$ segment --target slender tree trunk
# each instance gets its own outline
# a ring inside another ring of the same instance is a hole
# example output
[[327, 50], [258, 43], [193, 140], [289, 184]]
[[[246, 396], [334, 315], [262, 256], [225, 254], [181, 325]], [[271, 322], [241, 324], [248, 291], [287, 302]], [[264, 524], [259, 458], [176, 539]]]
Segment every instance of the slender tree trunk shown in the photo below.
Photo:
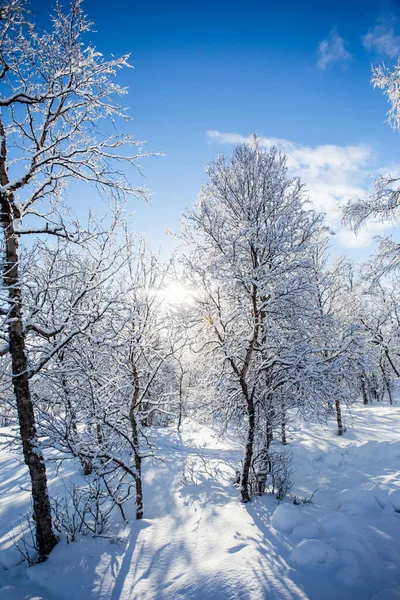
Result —
[[[241, 480], [241, 501], [245, 503], [249, 502], [251, 498], [251, 492], [249, 483], [250, 471], [252, 464], [255, 433], [255, 408], [253, 395], [255, 391], [255, 387], [250, 394], [249, 392], [246, 380], [246, 376], [250, 366], [254, 349], [257, 342], [260, 330], [263, 326], [258, 315], [257, 302], [257, 286], [253, 284], [252, 297], [253, 314], [255, 322], [255, 326], [252, 339], [247, 349], [243, 367], [240, 372], [231, 356], [229, 360], [235, 373], [238, 377], [240, 386], [247, 405], [248, 427], [247, 438]], [[256, 268], [257, 264], [255, 260], [253, 266]]]
[[344, 431], [343, 423], [342, 418], [340, 401], [337, 398], [335, 401], [335, 406], [336, 414], [338, 429], [338, 434], [339, 436], [343, 435]]
[[374, 373], [372, 373], [371, 376], [369, 385], [371, 398], [377, 402], [379, 401], [378, 386], [377, 379]]
[[361, 384], [361, 388], [363, 401], [363, 405], [367, 405], [368, 403], [368, 397], [366, 389], [364, 374], [363, 376], [362, 374], [360, 380]]
[[287, 445], [286, 426], [286, 412], [284, 406], [282, 406], [282, 410], [281, 427], [281, 441], [283, 445]]
[[134, 459], [136, 478], [135, 482], [136, 486], [136, 519], [141, 520], [143, 517], [143, 495], [142, 476], [141, 472], [142, 462], [142, 458], [140, 454], [139, 447], [139, 438], [136, 417], [130, 415], [132, 434], [133, 434], [132, 439], [135, 449], [134, 455]]
[[241, 481], [241, 499], [243, 503], [249, 502], [251, 498], [250, 494], [249, 485], [249, 479], [250, 471], [252, 460], [253, 453], [254, 435], [255, 421], [254, 408], [248, 415], [248, 430], [246, 446], [245, 453], [245, 457], [243, 465]]
[[[21, 214], [12, 194], [4, 194], [0, 194], [1, 220], [4, 236], [4, 259], [2, 267], [2, 276], [4, 285], [8, 293], [9, 311], [8, 325], [9, 343], [12, 366], [12, 381], [16, 399], [24, 459], [30, 474], [32, 489], [33, 508], [36, 531], [36, 542], [40, 560], [45, 560], [57, 542], [52, 526], [51, 511], [47, 485], [46, 469], [43, 456], [38, 443], [34, 411], [30, 390], [27, 358], [23, 326], [22, 297], [19, 274], [19, 237], [15, 229], [15, 223], [21, 224]], [[7, 155], [6, 136], [2, 120], [0, 118], [0, 134], [1, 138], [0, 157], [0, 183], [4, 186], [9, 183], [6, 162]]]
[[274, 438], [274, 428], [273, 430], [274, 425], [275, 411], [272, 405], [273, 399], [271, 398], [269, 399], [270, 407], [268, 408], [267, 415], [267, 420], [266, 431], [267, 443], [268, 449]]
[[398, 370], [394, 364], [392, 360], [388, 350], [386, 348], [385, 350], [385, 354], [389, 363], [391, 366], [397, 378], [399, 378], [400, 376], [400, 374]]
[[380, 364], [380, 366], [384, 382], [388, 394], [390, 405], [394, 404], [393, 403], [392, 392], [390, 387], [390, 383], [388, 379], [387, 375], [384, 368], [382, 364]]
[[135, 412], [138, 406], [140, 389], [139, 384], [139, 379], [133, 355], [130, 359], [134, 388], [129, 414], [132, 433], [132, 441], [134, 448], [135, 483], [136, 489], [136, 519], [141, 520], [143, 517], [143, 492], [141, 468], [142, 468], [142, 458], [140, 452], [140, 444], [138, 426]]
[[[8, 323], [10, 351], [12, 363], [12, 379], [17, 406], [24, 459], [29, 471], [32, 487], [33, 510], [36, 529], [36, 542], [40, 560], [45, 560], [55, 545], [57, 540], [52, 528], [51, 511], [47, 485], [46, 469], [43, 456], [38, 443], [34, 411], [30, 390], [27, 358], [23, 326], [22, 299], [19, 276], [18, 234], [14, 230], [14, 219], [20, 219], [12, 197], [0, 196], [2, 211], [2, 221], [5, 243], [5, 260], [3, 264], [3, 282], [8, 292], [10, 309]], [[1, 174], [3, 180], [4, 170]]]
[[246, 445], [241, 480], [241, 501], [245, 503], [249, 502], [251, 498], [249, 487], [249, 479], [252, 462], [255, 431], [255, 412], [253, 398], [249, 395], [246, 382], [242, 378], [241, 383], [242, 389], [247, 401], [248, 417], [248, 428]]
[[183, 378], [184, 376], [182, 372], [179, 377], [179, 410], [178, 421], [177, 430], [179, 434], [181, 426], [181, 425], [183, 417]]
[[273, 439], [270, 434], [268, 425], [267, 424], [265, 442], [262, 454], [261, 461], [261, 467], [257, 474], [258, 493], [261, 495], [265, 493], [268, 475], [270, 472], [271, 474], [272, 467], [269, 449]]

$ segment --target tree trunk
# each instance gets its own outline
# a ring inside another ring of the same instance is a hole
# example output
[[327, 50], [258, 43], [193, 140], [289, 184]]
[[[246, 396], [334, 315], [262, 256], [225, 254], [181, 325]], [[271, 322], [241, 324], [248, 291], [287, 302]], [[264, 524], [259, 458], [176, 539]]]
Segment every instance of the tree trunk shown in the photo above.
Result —
[[178, 421], [177, 430], [179, 434], [183, 417], [183, 378], [184, 376], [182, 372], [179, 377], [179, 408]]
[[284, 409], [282, 409], [281, 431], [281, 439], [282, 445], [287, 445], [286, 428], [286, 414]]
[[377, 379], [374, 373], [372, 373], [370, 379], [370, 383], [369, 385], [371, 398], [377, 402], [379, 401], [378, 384]]
[[273, 399], [270, 397], [268, 401], [269, 405], [268, 409], [267, 410], [267, 420], [266, 429], [267, 443], [268, 449], [271, 444], [274, 438], [274, 428], [275, 410], [273, 406], [272, 405]]
[[261, 495], [265, 493], [267, 482], [268, 474], [270, 474], [272, 470], [272, 467], [269, 449], [273, 438], [269, 434], [267, 425], [265, 443], [262, 454], [260, 462], [261, 462], [261, 467], [257, 473], [257, 478], [258, 494]]
[[241, 479], [241, 501], [245, 503], [249, 502], [251, 498], [249, 487], [249, 478], [252, 461], [255, 430], [255, 413], [253, 400], [248, 395], [246, 383], [242, 381], [242, 387], [244, 386], [246, 390], [245, 396], [247, 397], [248, 417], [248, 429], [246, 446]]
[[139, 438], [136, 418], [132, 410], [130, 415], [130, 419], [132, 432], [132, 439], [135, 450], [134, 453], [134, 460], [136, 477], [135, 481], [136, 487], [136, 519], [141, 520], [143, 517], [143, 492], [142, 481], [141, 468], [142, 458], [140, 454], [139, 443]]
[[343, 423], [342, 418], [340, 401], [337, 398], [335, 401], [335, 407], [337, 420], [338, 430], [338, 434], [339, 436], [343, 435], [344, 431]]
[[130, 359], [134, 391], [133, 392], [129, 414], [132, 433], [132, 441], [134, 449], [135, 480], [136, 494], [136, 519], [141, 520], [143, 517], [143, 492], [141, 468], [142, 464], [142, 458], [140, 452], [140, 444], [138, 426], [135, 412], [139, 404], [140, 384], [137, 370], [133, 355], [131, 354]]
[[361, 388], [363, 401], [363, 405], [367, 405], [368, 403], [368, 397], [366, 389], [364, 374], [363, 376], [362, 374], [360, 380], [361, 384]]
[[[27, 355], [25, 345], [25, 337], [23, 328], [22, 297], [19, 276], [18, 235], [14, 229], [14, 220], [19, 219], [20, 215], [12, 197], [1, 195], [0, 199], [2, 211], [2, 222], [5, 244], [5, 259], [3, 265], [3, 281], [8, 294], [8, 299], [10, 307], [8, 323], [10, 351], [12, 362], [12, 379], [17, 406], [24, 459], [29, 471], [32, 487], [33, 510], [36, 530], [36, 542], [40, 560], [45, 560], [55, 545], [57, 540], [52, 528], [51, 511], [47, 485], [46, 469], [43, 456], [38, 443], [34, 411], [30, 390]], [[6, 176], [3, 163], [0, 173], [3, 185]]]
[[391, 406], [393, 404], [392, 391], [391, 392], [390, 382], [387, 377], [386, 372], [382, 364], [380, 364], [380, 366], [384, 382], [388, 395], [389, 401]]

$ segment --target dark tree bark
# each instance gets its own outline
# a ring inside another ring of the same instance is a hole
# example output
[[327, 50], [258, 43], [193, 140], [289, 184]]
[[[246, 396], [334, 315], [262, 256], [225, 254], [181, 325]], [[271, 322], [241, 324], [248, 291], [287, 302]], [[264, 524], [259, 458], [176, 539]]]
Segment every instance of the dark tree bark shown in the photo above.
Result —
[[134, 389], [129, 413], [132, 435], [132, 440], [134, 451], [135, 480], [136, 494], [136, 519], [141, 520], [143, 517], [143, 491], [141, 470], [142, 464], [142, 458], [140, 452], [140, 445], [138, 425], [136, 417], [136, 410], [139, 404], [139, 397], [140, 391], [139, 378], [133, 356], [130, 359]]
[[373, 401], [378, 402], [379, 400], [378, 381], [376, 376], [375, 373], [372, 373], [369, 382], [369, 386], [371, 398]]
[[392, 391], [391, 389], [390, 382], [384, 367], [381, 361], [380, 366], [380, 367], [382, 374], [383, 380], [387, 391], [390, 404], [391, 406], [393, 403]]
[[[256, 418], [255, 412], [254, 395], [255, 389], [254, 385], [251, 393], [248, 388], [246, 378], [252, 359], [254, 350], [259, 340], [259, 336], [263, 326], [262, 317], [258, 308], [258, 288], [256, 284], [253, 284], [251, 297], [253, 314], [255, 324], [252, 338], [247, 349], [243, 367], [240, 372], [232, 359], [229, 359], [234, 371], [239, 377], [240, 386], [247, 405], [248, 426], [247, 437], [241, 480], [241, 501], [245, 503], [249, 502], [251, 498], [251, 493], [249, 483], [250, 470], [252, 465]], [[251, 245], [252, 262], [255, 269], [258, 265], [257, 253]]]
[[[15, 219], [19, 224], [21, 215], [12, 194], [0, 193], [1, 219], [4, 238], [4, 259], [2, 267], [2, 274], [3, 282], [8, 294], [9, 309], [8, 324], [9, 344], [12, 366], [12, 381], [16, 400], [24, 459], [29, 471], [32, 487], [33, 513], [36, 529], [36, 542], [40, 560], [45, 560], [57, 542], [52, 526], [51, 511], [47, 483], [46, 469], [43, 456], [38, 443], [34, 411], [30, 390], [28, 365], [23, 324], [22, 297], [19, 270], [19, 236], [15, 229]], [[6, 164], [6, 139], [3, 125], [0, 120], [0, 132], [2, 140], [0, 154], [0, 181], [2, 186], [6, 186], [9, 182]]]
[[141, 472], [142, 460], [139, 449], [139, 437], [137, 423], [134, 413], [130, 414], [130, 419], [132, 431], [132, 440], [135, 448], [134, 455], [135, 474], [136, 474], [135, 480], [136, 488], [136, 519], [141, 520], [143, 517], [143, 495], [142, 476]]
[[274, 408], [272, 404], [273, 400], [271, 397], [269, 400], [269, 407], [267, 413], [266, 435], [267, 441], [267, 447], [269, 448], [274, 438], [274, 426], [275, 412]]
[[[259, 336], [262, 331], [263, 326], [262, 317], [258, 308], [258, 288], [256, 284], [253, 284], [251, 297], [253, 314], [255, 324], [252, 338], [247, 349], [243, 367], [240, 372], [232, 359], [229, 359], [234, 371], [239, 377], [240, 386], [247, 405], [248, 427], [246, 446], [241, 481], [241, 501], [245, 503], [249, 502], [251, 498], [251, 492], [249, 484], [250, 469], [252, 465], [256, 418], [255, 412], [254, 395], [255, 389], [254, 385], [251, 393], [248, 388], [246, 378], [252, 359], [254, 350], [259, 340]], [[258, 260], [255, 250], [251, 246], [252, 259], [254, 268], [258, 267]]]
[[247, 402], [248, 412], [248, 428], [246, 445], [241, 480], [241, 501], [245, 503], [249, 502], [251, 498], [249, 487], [249, 478], [253, 455], [253, 450], [255, 430], [255, 417], [254, 404], [252, 399], [248, 398]]
[[[256, 287], [253, 285], [253, 290], [252, 301], [256, 324], [254, 330], [253, 335], [246, 352], [243, 366], [240, 370], [231, 356], [226, 356], [229, 362], [233, 371], [237, 377], [247, 409], [248, 426], [245, 453], [240, 481], [241, 483], [240, 491], [241, 495], [241, 501], [245, 503], [249, 502], [251, 498], [250, 488], [249, 484], [250, 470], [252, 465], [255, 430], [255, 410], [254, 397], [255, 387], [251, 393], [248, 388], [246, 378], [250, 365], [255, 345], [258, 340], [260, 325], [257, 317], [256, 294]], [[223, 339], [214, 322], [211, 321], [217, 336], [222, 345]]]
[[360, 380], [362, 396], [363, 400], [363, 405], [367, 405], [368, 403], [368, 397], [365, 382], [365, 376], [363, 375], [362, 374]]
[[281, 430], [281, 441], [283, 445], [287, 445], [286, 426], [286, 414], [284, 408], [282, 411]]
[[343, 435], [344, 431], [343, 421], [342, 418], [340, 401], [337, 398], [335, 401], [335, 406], [336, 414], [338, 429], [338, 434], [339, 436]]
[[184, 403], [183, 382], [184, 374], [182, 370], [179, 376], [179, 410], [178, 419], [177, 430], [179, 434], [180, 430], [182, 422], [184, 410]]

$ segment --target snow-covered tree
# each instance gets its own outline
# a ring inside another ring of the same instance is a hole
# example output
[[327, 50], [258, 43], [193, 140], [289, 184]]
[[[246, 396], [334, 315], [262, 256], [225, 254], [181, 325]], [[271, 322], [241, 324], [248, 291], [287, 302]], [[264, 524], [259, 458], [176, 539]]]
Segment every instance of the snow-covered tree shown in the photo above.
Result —
[[24, 311], [20, 272], [24, 251], [20, 240], [28, 234], [62, 237], [71, 241], [79, 241], [79, 234], [65, 216], [62, 207], [62, 193], [69, 180], [92, 183], [100, 190], [110, 195], [142, 195], [144, 191], [132, 186], [123, 171], [123, 165], [136, 167], [141, 154], [141, 144], [130, 135], [118, 134], [99, 136], [99, 128], [104, 121], [127, 117], [117, 98], [127, 92], [114, 81], [115, 72], [127, 65], [127, 56], [107, 60], [86, 40], [92, 26], [83, 13], [80, 0], [73, 0], [68, 12], [64, 13], [60, 4], [56, 4], [49, 33], [38, 29], [23, 0], [12, 0], [3, 4], [0, 14], [0, 76], [2, 83], [0, 126], [0, 193], [2, 242], [2, 279], [8, 307], [2, 304], [2, 312], [6, 319], [12, 367], [13, 387], [17, 403], [24, 458], [30, 472], [37, 543], [40, 557], [45, 558], [57, 542], [52, 527], [45, 464], [37, 438], [35, 417], [31, 391], [31, 377], [24, 325]]
[[165, 424], [176, 418], [179, 401], [176, 397], [178, 385], [175, 370], [175, 359], [184, 345], [184, 341], [170, 316], [164, 307], [161, 293], [168, 267], [162, 264], [158, 257], [148, 251], [143, 241], [135, 251], [128, 245], [128, 275], [119, 281], [120, 290], [124, 290], [125, 308], [120, 315], [121, 322], [114, 350], [109, 356], [107, 391], [109, 406], [113, 406], [112, 414], [107, 408], [108, 420], [113, 413], [114, 422], [120, 432], [129, 424], [134, 462], [136, 493], [136, 517], [140, 519], [143, 515], [142, 464], [143, 454], [149, 453], [148, 438], [144, 432], [148, 426]]
[[288, 371], [299, 373], [301, 369], [301, 355], [306, 356], [307, 326], [315, 311], [315, 288], [311, 273], [310, 248], [316, 243], [323, 228], [322, 216], [306, 208], [307, 199], [300, 181], [288, 175], [285, 158], [275, 149], [265, 151], [256, 135], [252, 142], [237, 146], [230, 160], [221, 155], [207, 169], [209, 180], [202, 188], [195, 209], [187, 214], [184, 220], [183, 237], [193, 250], [182, 260], [193, 287], [198, 290], [197, 307], [199, 344], [208, 357], [211, 375], [215, 380], [221, 407], [230, 415], [247, 421], [245, 451], [241, 479], [241, 499], [246, 503], [252, 495], [251, 478], [256, 445], [258, 453], [268, 440], [268, 430], [277, 405], [281, 406], [282, 398], [288, 396], [288, 390], [283, 387], [288, 381], [300, 380], [298, 376], [286, 375]]
[[365, 347], [362, 373], [360, 377], [360, 384], [364, 405], [371, 401], [376, 401], [387, 395], [389, 402], [393, 404], [393, 387], [394, 381], [400, 378], [400, 341], [399, 337], [400, 325], [399, 311], [400, 307], [398, 276], [395, 272], [392, 277], [385, 280], [384, 284], [375, 280], [372, 285], [366, 282], [358, 293], [356, 305], [353, 312], [358, 320], [363, 335]]
[[[375, 180], [372, 192], [364, 198], [357, 198], [349, 200], [343, 211], [343, 217], [344, 223], [350, 225], [356, 233], [369, 219], [393, 220], [397, 221], [400, 215], [400, 180], [397, 174], [388, 173]], [[388, 115], [388, 123], [395, 130], [400, 130], [400, 90], [399, 86], [400, 72], [400, 59], [392, 71], [383, 65], [373, 68], [371, 82], [373, 86], [383, 90], [390, 104]], [[376, 262], [376, 266], [379, 274], [399, 268], [400, 258], [399, 244], [390, 237], [381, 239]]]
[[342, 435], [345, 430], [344, 420], [342, 412], [342, 405], [349, 405], [353, 400], [355, 389], [357, 385], [360, 367], [366, 364], [363, 357], [366, 350], [359, 321], [355, 309], [357, 305], [353, 279], [355, 278], [353, 264], [343, 256], [331, 264], [329, 257], [329, 239], [321, 239], [319, 246], [315, 246], [313, 254], [314, 276], [317, 293], [317, 303], [319, 318], [315, 320], [313, 331], [313, 343], [320, 346], [321, 352], [319, 359], [321, 368], [325, 364], [325, 368], [320, 371], [324, 379], [320, 388], [320, 394], [324, 396], [328, 407], [333, 407], [336, 417], [338, 435]]

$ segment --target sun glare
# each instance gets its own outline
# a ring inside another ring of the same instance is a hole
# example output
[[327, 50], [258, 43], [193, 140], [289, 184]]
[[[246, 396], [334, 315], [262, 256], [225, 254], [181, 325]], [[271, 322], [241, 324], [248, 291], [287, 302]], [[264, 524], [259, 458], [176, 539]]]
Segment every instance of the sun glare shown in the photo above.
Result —
[[160, 290], [160, 295], [165, 302], [170, 305], [178, 305], [187, 304], [191, 302], [191, 295], [188, 289], [178, 281], [171, 281], [169, 284]]

